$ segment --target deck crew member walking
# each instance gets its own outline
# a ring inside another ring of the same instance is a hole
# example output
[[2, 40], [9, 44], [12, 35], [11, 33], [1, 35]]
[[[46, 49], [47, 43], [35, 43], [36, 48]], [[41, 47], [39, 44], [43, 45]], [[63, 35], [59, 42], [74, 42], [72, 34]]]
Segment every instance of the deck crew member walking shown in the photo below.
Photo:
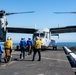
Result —
[[39, 56], [38, 61], [41, 61], [41, 46], [42, 44], [39, 38], [40, 37], [36, 37], [36, 39], [34, 43], [34, 49], [35, 47], [33, 57], [32, 61], [34, 61], [36, 53], [37, 53], [37, 51]]
[[0, 45], [0, 64], [2, 61], [2, 54], [4, 51], [1, 44]]
[[12, 50], [12, 45], [13, 47], [12, 42], [10, 37], [8, 37], [4, 44], [5, 52], [5, 56], [4, 60], [5, 62], [9, 62], [10, 61], [11, 53], [10, 51]]
[[25, 56], [26, 44], [25, 38], [21, 38], [20, 45], [20, 49], [21, 51], [20, 56], [20, 60], [23, 56], [23, 59], [25, 59]]
[[28, 55], [31, 55], [32, 53], [32, 42], [31, 38], [28, 38], [27, 43]]

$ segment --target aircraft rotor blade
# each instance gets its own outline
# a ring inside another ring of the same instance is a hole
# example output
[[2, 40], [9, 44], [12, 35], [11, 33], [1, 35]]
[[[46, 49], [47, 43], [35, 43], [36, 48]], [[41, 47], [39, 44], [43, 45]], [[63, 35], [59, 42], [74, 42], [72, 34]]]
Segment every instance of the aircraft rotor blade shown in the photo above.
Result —
[[26, 12], [16, 12], [10, 13], [6, 13], [7, 17], [8, 15], [19, 14], [30, 13], [34, 13], [36, 11], [30, 11]]
[[56, 14], [76, 14], [76, 12], [53, 12]]

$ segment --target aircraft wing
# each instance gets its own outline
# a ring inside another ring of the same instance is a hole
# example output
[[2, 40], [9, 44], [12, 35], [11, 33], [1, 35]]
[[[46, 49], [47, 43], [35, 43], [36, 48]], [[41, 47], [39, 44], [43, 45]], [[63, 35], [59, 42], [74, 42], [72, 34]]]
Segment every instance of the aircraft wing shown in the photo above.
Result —
[[[8, 33], [22, 33], [33, 34], [34, 32], [38, 30], [39, 29], [31, 28], [24, 28], [12, 27], [8, 27], [6, 28]], [[76, 26], [65, 26], [67, 27], [62, 27], [54, 28], [50, 28], [50, 32], [53, 34], [54, 33], [67, 33], [76, 32]]]
[[53, 33], [67, 33], [72, 32], [76, 32], [76, 26], [67, 26], [65, 27], [54, 28], [50, 28], [50, 32]]
[[7, 27], [6, 29], [8, 33], [25, 33], [32, 34], [37, 30], [34, 28], [24, 28], [12, 27]]

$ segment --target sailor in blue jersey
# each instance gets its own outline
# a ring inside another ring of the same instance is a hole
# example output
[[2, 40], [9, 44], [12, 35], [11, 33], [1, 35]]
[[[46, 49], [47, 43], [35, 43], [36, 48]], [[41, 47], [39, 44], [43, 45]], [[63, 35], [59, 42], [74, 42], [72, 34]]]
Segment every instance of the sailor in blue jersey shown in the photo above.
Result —
[[31, 38], [28, 38], [27, 43], [28, 55], [31, 55], [32, 53], [32, 42]]
[[20, 60], [23, 56], [23, 59], [25, 59], [25, 56], [26, 44], [25, 38], [21, 38], [20, 45], [21, 52], [20, 55]]
[[0, 45], [0, 62], [1, 64], [2, 54], [4, 51], [1, 44]]

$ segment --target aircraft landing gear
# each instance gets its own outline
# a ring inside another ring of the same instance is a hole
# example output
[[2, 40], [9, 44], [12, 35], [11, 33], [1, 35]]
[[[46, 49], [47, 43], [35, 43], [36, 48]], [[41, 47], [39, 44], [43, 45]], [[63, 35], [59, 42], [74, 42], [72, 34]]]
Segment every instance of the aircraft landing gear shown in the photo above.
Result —
[[53, 50], [57, 50], [57, 46], [53, 46]]

